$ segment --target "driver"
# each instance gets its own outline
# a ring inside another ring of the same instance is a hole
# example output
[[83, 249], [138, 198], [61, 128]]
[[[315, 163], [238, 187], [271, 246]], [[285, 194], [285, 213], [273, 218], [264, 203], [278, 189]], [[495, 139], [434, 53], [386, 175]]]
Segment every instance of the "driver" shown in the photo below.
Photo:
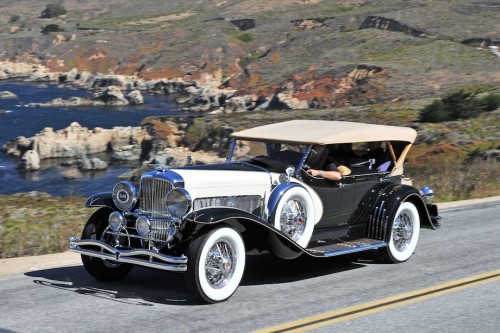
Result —
[[342, 176], [351, 174], [351, 170], [345, 166], [338, 164], [330, 154], [327, 159], [326, 166], [324, 170], [314, 169], [311, 168], [307, 170], [307, 173], [314, 177], [319, 177], [331, 180], [338, 180], [342, 179]]
[[328, 164], [325, 170], [312, 169], [308, 169], [307, 171], [310, 175], [315, 177], [319, 177], [331, 180], [339, 180], [343, 177], [341, 173], [335, 164], [335, 163], [331, 162], [333, 163]]

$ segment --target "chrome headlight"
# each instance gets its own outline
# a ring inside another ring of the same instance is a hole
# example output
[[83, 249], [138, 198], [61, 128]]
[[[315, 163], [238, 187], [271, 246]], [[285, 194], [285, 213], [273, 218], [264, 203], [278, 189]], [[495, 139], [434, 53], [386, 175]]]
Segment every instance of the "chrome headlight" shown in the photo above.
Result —
[[150, 221], [147, 217], [143, 216], [140, 216], [136, 221], [136, 228], [137, 232], [140, 236], [144, 236], [148, 234], [150, 231], [151, 222]]
[[115, 185], [112, 193], [113, 201], [117, 208], [121, 210], [128, 210], [134, 207], [137, 202], [138, 197], [137, 195], [137, 191], [134, 186], [134, 185], [127, 181], [123, 181]]
[[166, 205], [167, 209], [172, 216], [177, 217], [181, 217], [186, 214], [189, 210], [191, 206], [191, 198], [189, 194], [185, 189], [181, 188], [175, 188], [168, 193], [166, 197]]
[[434, 197], [434, 193], [432, 189], [428, 187], [423, 187], [420, 191], [421, 194], [424, 198], [426, 202], [426, 203], [430, 203], [432, 201]]
[[113, 232], [118, 232], [120, 229], [126, 225], [125, 219], [121, 213], [114, 211], [116, 212], [111, 213], [108, 219], [109, 227]]

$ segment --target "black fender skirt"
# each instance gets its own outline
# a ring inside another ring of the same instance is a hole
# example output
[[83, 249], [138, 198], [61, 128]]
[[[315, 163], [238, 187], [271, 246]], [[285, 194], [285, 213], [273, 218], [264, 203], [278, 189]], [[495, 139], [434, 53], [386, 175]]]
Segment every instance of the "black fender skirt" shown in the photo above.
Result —
[[218, 207], [214, 208], [206, 208], [189, 214], [183, 219], [194, 225], [194, 235], [199, 230], [210, 225], [215, 225], [223, 223], [231, 226], [235, 228], [241, 233], [244, 238], [249, 235], [260, 236], [265, 239], [270, 251], [279, 257], [285, 259], [292, 259], [297, 257], [304, 253], [309, 253], [303, 248], [297, 244], [280, 231], [274, 228], [271, 224], [248, 212], [237, 209], [225, 207], [223, 208]]

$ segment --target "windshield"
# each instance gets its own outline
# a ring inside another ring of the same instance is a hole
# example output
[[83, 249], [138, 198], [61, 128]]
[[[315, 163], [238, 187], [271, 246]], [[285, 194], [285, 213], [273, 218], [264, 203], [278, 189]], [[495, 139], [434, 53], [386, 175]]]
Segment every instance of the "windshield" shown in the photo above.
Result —
[[232, 153], [229, 156], [231, 161], [237, 161], [246, 162], [266, 169], [275, 172], [283, 173], [287, 167], [291, 165], [297, 168], [301, 161], [306, 150], [307, 146], [298, 144], [255, 141], [250, 141], [236, 140]]

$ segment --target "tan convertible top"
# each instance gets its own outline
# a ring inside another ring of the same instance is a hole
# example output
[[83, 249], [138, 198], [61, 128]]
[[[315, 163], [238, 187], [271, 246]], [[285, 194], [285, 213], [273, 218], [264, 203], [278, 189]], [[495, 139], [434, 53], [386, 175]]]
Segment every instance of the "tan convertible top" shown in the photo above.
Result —
[[380, 141], [401, 141], [413, 143], [417, 134], [414, 129], [407, 127], [393, 126], [341, 121], [311, 120], [291, 120], [257, 127], [233, 133], [230, 135], [234, 138], [246, 140], [255, 140], [285, 142], [291, 142], [303, 144], [329, 144]]

